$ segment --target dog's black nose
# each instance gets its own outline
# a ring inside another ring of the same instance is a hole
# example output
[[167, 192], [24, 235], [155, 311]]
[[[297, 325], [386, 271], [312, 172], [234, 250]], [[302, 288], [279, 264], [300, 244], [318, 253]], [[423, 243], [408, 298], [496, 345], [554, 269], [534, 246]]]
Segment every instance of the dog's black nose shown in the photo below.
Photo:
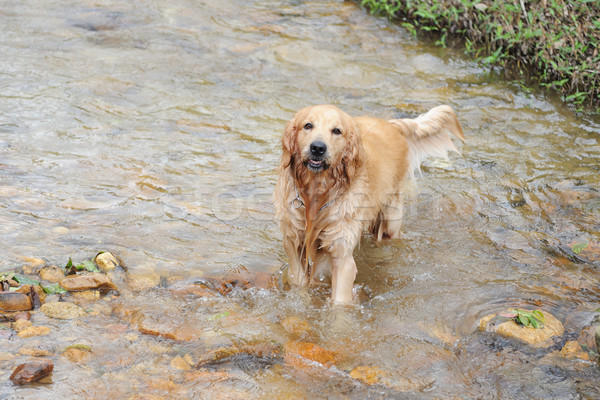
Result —
[[321, 156], [326, 153], [327, 148], [326, 144], [323, 142], [319, 141], [315, 141], [311, 143], [310, 148], [311, 154], [315, 156]]

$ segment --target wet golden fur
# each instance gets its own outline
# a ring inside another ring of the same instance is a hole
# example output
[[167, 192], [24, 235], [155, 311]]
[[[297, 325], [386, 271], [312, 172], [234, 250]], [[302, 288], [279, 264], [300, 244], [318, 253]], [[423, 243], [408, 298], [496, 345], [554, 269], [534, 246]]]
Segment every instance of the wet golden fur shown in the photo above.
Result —
[[[335, 303], [347, 303], [352, 301], [352, 289], [357, 270], [352, 254], [364, 230], [372, 229], [378, 240], [399, 236], [402, 214], [403, 188], [405, 181], [427, 156], [446, 156], [448, 150], [456, 151], [448, 132], [464, 140], [462, 130], [452, 109], [448, 106], [440, 106], [415, 119], [386, 120], [369, 117], [352, 117], [333, 105], [319, 105], [305, 108], [299, 111], [286, 126], [282, 140], [282, 154], [278, 179], [274, 194], [274, 202], [283, 235], [283, 244], [289, 259], [289, 279], [294, 285], [307, 286], [314, 281], [317, 269], [330, 268], [332, 277], [332, 297]], [[322, 160], [312, 160], [311, 147], [313, 143], [325, 144], [327, 150]]]

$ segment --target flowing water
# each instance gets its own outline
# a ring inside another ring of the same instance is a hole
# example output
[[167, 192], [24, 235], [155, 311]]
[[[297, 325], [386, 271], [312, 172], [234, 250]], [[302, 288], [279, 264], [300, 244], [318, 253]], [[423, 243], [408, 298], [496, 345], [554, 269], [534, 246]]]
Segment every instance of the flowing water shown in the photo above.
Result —
[[[118, 1], [6, 1], [0, 5], [0, 199], [1, 271], [20, 269], [26, 257], [42, 257], [52, 265], [87, 259], [106, 249], [120, 256], [128, 270], [114, 278], [121, 292], [83, 303], [90, 315], [72, 320], [55, 320], [36, 312], [32, 322], [52, 328], [50, 334], [21, 340], [5, 326], [1, 340], [0, 397], [9, 399], [202, 398], [598, 398], [600, 373], [595, 363], [556, 354], [569, 339], [584, 342], [586, 329], [598, 323], [600, 263], [600, 120], [575, 115], [551, 98], [499, 80], [455, 50], [431, 47], [385, 19], [370, 15], [352, 1]], [[417, 192], [408, 204], [402, 238], [379, 245], [366, 236], [357, 252], [359, 305], [341, 310], [328, 304], [328, 285], [306, 292], [256, 287], [213, 298], [185, 292], [186, 284], [241, 271], [277, 276], [285, 257], [270, 198], [275, 181], [283, 127], [299, 107], [331, 102], [353, 115], [365, 114], [387, 118], [413, 117], [439, 104], [449, 104], [456, 110], [467, 140], [449, 162], [427, 161], [417, 179]], [[566, 332], [547, 349], [535, 348], [477, 329], [479, 318], [514, 307], [538, 308], [559, 318]], [[285, 351], [266, 357], [242, 352], [202, 366], [195, 365], [214, 349], [268, 343], [285, 348], [295, 342], [314, 343], [336, 359], [333, 365], [300, 362]], [[14, 367], [28, 357], [19, 353], [24, 347], [46, 350], [56, 364], [51, 379], [35, 385], [15, 386], [7, 380]], [[69, 362], [62, 350], [72, 344], [85, 344], [94, 351], [86, 362]], [[358, 366], [377, 371], [379, 382], [370, 386], [348, 374]]]

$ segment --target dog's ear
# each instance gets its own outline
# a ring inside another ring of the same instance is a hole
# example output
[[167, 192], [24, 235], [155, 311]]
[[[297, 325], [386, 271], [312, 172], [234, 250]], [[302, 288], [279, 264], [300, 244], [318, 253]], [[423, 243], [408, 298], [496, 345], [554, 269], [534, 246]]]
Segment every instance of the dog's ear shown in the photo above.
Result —
[[341, 165], [344, 171], [340, 171], [345, 178], [349, 181], [351, 181], [360, 167], [363, 165], [363, 155], [362, 142], [358, 126], [352, 117], [346, 116], [344, 119], [344, 129], [346, 129], [347, 135], [347, 142], [342, 154]]
[[292, 161], [292, 157], [295, 151], [296, 147], [296, 138], [297, 128], [298, 114], [296, 114], [287, 124], [284, 130], [284, 133], [281, 141], [282, 145], [282, 150], [281, 167], [284, 169], [288, 167]]

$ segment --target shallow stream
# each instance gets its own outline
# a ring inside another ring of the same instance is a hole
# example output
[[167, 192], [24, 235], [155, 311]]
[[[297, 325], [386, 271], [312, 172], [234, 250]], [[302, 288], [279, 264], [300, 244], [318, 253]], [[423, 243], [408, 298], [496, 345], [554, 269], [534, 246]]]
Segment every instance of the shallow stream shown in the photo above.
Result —
[[[32, 322], [52, 328], [49, 335], [20, 339], [6, 325], [0, 338], [0, 399], [85, 399], [412, 398], [600, 398], [600, 371], [594, 362], [557, 355], [567, 341], [582, 339], [600, 309], [600, 120], [574, 114], [552, 98], [500, 80], [456, 50], [432, 47], [385, 19], [370, 15], [353, 1], [88, 1], [52, 0], [40, 2], [7, 0], [0, 5], [0, 272], [19, 269], [33, 256], [58, 265], [92, 258], [98, 251], [111, 251], [120, 257], [128, 270], [113, 278], [121, 291], [94, 299], [76, 299], [90, 315], [72, 320], [57, 320], [35, 313]], [[204, 296], [188, 288], [203, 279], [241, 273], [278, 277], [285, 258], [270, 199], [276, 177], [282, 130], [295, 111], [310, 104], [333, 103], [351, 114], [395, 118], [414, 117], [441, 103], [454, 107], [468, 140], [449, 161], [427, 161], [417, 179], [417, 192], [407, 206], [402, 238], [378, 245], [367, 235], [357, 252], [359, 305], [344, 310], [330, 306], [328, 285], [305, 293], [268, 286], [235, 289], [227, 295]], [[515, 307], [539, 309], [557, 316], [566, 331], [550, 348], [537, 349], [477, 328], [481, 317]], [[47, 350], [55, 365], [50, 382], [15, 387], [8, 379], [14, 367], [24, 360], [23, 347]], [[285, 349], [267, 357], [243, 352], [198, 368], [197, 362], [214, 349], [248, 346], [266, 342]], [[289, 343], [312, 343], [334, 358], [331, 363], [303, 362], [289, 356]], [[61, 354], [74, 343], [89, 346], [93, 354], [84, 362], [72, 362]], [[378, 382], [371, 385], [349, 373], [359, 366], [377, 372]]]

